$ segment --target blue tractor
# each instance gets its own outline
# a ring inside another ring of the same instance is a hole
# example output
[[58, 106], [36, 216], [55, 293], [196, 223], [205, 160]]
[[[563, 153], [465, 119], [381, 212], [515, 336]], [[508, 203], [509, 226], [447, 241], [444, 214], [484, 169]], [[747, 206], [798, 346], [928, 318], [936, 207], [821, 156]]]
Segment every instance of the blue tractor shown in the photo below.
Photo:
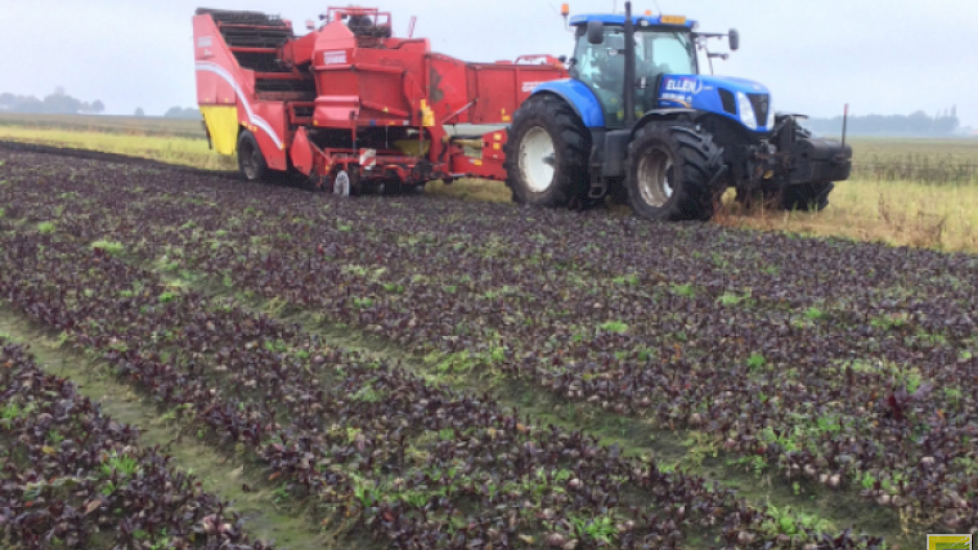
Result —
[[505, 148], [507, 179], [514, 201], [541, 206], [585, 206], [600, 203], [609, 195], [628, 202], [639, 216], [657, 220], [710, 220], [720, 197], [728, 187], [736, 188], [738, 201], [750, 203], [759, 200], [776, 209], [823, 210], [835, 183], [850, 177], [852, 148], [837, 141], [815, 137], [798, 123], [799, 115], [775, 113], [767, 87], [745, 79], [700, 74], [697, 47], [708, 38], [727, 36], [731, 50], [737, 50], [740, 37], [734, 29], [727, 34], [698, 34], [696, 23], [679, 16], [633, 16], [628, 2], [624, 14], [579, 15], [569, 19], [576, 41], [574, 55], [569, 61], [571, 78], [540, 84], [514, 114]]

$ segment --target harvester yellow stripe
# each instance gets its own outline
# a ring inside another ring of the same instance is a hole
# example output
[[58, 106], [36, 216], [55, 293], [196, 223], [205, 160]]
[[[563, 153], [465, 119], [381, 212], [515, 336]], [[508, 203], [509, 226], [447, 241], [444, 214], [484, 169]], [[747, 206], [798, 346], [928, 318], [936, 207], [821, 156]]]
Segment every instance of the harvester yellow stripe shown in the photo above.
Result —
[[238, 131], [238, 115], [236, 106], [201, 105], [200, 109], [208, 129], [215, 151], [223, 155], [233, 155], [236, 150]]

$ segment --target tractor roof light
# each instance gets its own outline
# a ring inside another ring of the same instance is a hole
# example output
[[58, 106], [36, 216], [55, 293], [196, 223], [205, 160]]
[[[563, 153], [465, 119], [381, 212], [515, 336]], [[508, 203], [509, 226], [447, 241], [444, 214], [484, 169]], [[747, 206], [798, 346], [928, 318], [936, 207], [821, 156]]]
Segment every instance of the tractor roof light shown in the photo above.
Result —
[[565, 3], [561, 5], [561, 14], [562, 16], [567, 17], [570, 13], [570, 8], [569, 4]]

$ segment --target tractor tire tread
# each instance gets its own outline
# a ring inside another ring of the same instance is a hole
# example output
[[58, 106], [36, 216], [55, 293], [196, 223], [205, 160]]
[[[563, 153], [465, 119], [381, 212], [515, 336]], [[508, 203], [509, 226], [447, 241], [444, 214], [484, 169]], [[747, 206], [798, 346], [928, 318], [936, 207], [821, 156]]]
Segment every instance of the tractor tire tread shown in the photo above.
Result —
[[[723, 177], [714, 182], [715, 177], [723, 167], [723, 149], [717, 145], [709, 134], [702, 131], [688, 121], [674, 120], [650, 123], [638, 130], [628, 147], [626, 189], [634, 211], [643, 217], [671, 221], [706, 221], [713, 217], [714, 209], [714, 199], [726, 185], [727, 181]], [[678, 191], [679, 196], [659, 208], [647, 207], [641, 198], [632, 195], [638, 195], [636, 159], [642, 148], [648, 146], [649, 141], [659, 141], [671, 144], [677, 158], [681, 163], [682, 184]]]
[[[586, 176], [590, 149], [590, 134], [571, 107], [562, 100], [551, 95], [540, 95], [528, 99], [514, 115], [512, 123], [507, 130], [508, 138], [504, 148], [505, 159], [504, 164], [507, 174], [506, 185], [511, 189], [513, 202], [549, 207], [567, 206], [576, 198], [582, 197], [586, 194], [588, 183]], [[517, 136], [527, 121], [540, 121], [553, 139], [559, 165], [553, 186], [538, 197], [533, 197], [525, 186], [521, 184], [519, 174], [519, 153], [515, 143], [514, 132]]]
[[813, 182], [797, 186], [792, 186], [785, 189], [782, 195], [780, 205], [781, 209], [788, 211], [794, 210], [807, 211], [813, 210], [819, 212], [825, 209], [829, 203], [828, 197], [836, 185], [832, 182]]

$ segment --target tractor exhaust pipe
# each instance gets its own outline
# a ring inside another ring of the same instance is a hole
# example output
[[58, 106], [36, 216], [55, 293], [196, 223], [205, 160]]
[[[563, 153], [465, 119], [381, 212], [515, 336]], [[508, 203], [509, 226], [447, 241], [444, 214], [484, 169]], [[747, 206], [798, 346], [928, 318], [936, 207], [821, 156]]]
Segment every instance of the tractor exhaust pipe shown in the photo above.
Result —
[[625, 112], [624, 117], [624, 123], [626, 128], [632, 128], [635, 124], [636, 82], [636, 64], [635, 41], [635, 31], [632, 16], [632, 6], [630, 1], [625, 3], [625, 21], [624, 25], [625, 43], [625, 57], [623, 103]]

